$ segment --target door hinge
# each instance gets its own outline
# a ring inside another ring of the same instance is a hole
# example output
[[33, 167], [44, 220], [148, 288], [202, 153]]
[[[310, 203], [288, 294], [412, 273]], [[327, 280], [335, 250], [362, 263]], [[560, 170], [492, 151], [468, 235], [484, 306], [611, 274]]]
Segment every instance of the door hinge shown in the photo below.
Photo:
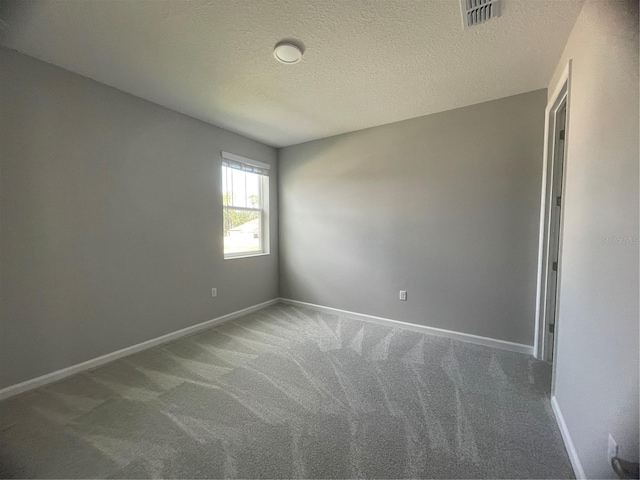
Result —
[[556, 199], [556, 204], [559, 208], [561, 205], [561, 196], [558, 196]]
[[559, 136], [560, 140], [564, 140], [565, 138], [565, 131], [564, 129], [559, 132]]
[[558, 262], [556, 261], [557, 262], [553, 262], [552, 266], [552, 270], [555, 271], [559, 270], [558, 269]]
[[555, 332], [555, 324], [551, 323], [549, 325], [549, 333], [554, 334]]

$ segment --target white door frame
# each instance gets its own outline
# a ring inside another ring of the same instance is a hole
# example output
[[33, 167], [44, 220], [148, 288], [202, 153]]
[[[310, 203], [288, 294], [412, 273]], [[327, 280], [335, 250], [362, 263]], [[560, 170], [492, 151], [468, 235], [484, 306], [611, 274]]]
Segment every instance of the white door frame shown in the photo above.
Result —
[[[550, 352], [545, 350], [548, 331], [549, 316], [547, 301], [548, 297], [549, 267], [551, 263], [548, 253], [551, 235], [553, 234], [551, 210], [553, 205], [552, 192], [554, 165], [556, 118], [558, 112], [566, 101], [565, 138], [568, 139], [570, 107], [571, 75], [571, 59], [558, 81], [555, 89], [549, 100], [545, 110], [545, 127], [541, 198], [537, 283], [534, 347], [534, 357], [540, 360], [550, 360]], [[556, 319], [559, 305], [561, 265], [562, 240], [564, 208], [564, 200], [560, 213], [560, 228], [559, 234], [556, 298], [555, 307]], [[565, 139], [563, 161], [566, 166], [568, 143]], [[558, 326], [556, 323], [554, 335], [554, 351], [558, 335]], [[563, 193], [566, 180], [566, 168], [563, 167]]]

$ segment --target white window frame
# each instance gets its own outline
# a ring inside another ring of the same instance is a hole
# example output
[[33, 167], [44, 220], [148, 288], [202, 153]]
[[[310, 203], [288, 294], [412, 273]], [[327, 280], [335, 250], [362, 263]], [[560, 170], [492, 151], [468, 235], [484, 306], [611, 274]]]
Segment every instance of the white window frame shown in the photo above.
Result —
[[[269, 171], [271, 166], [269, 164], [224, 151], [221, 154], [222, 159], [220, 167], [220, 172], [225, 165], [225, 161], [243, 165], [249, 167], [254, 167], [261, 178], [259, 186], [259, 203], [257, 208], [229, 206], [222, 204], [223, 212], [227, 209], [258, 212], [260, 220], [260, 230], [261, 234], [259, 240], [260, 249], [238, 252], [228, 253], [224, 252], [224, 240], [223, 243], [223, 253], [224, 259], [232, 259], [268, 255], [270, 254], [269, 229]], [[221, 179], [221, 192], [222, 190], [222, 177]], [[262, 170], [263, 173], [258, 172]]]

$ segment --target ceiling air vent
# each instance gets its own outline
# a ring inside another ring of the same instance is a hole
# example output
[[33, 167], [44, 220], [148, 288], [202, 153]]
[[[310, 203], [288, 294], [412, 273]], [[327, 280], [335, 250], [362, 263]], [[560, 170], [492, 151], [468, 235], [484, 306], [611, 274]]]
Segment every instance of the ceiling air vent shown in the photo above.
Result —
[[500, 0], [461, 0], [461, 4], [463, 21], [463, 27], [466, 28], [481, 24], [495, 17], [500, 16]]

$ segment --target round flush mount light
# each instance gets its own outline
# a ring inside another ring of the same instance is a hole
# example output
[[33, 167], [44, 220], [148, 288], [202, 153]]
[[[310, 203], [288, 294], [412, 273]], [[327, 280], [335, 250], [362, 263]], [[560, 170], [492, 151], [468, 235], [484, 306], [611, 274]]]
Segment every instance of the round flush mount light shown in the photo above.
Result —
[[275, 47], [273, 53], [274, 57], [280, 62], [286, 64], [294, 64], [298, 62], [302, 59], [303, 53], [302, 49], [299, 46], [289, 42], [279, 42]]

